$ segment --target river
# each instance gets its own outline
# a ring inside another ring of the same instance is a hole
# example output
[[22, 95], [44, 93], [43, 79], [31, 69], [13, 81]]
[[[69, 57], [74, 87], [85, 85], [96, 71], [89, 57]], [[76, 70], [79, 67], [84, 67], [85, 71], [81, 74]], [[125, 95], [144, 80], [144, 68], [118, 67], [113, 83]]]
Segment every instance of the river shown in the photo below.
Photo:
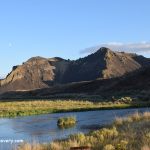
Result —
[[[140, 108], [138, 109], [131, 109], [109, 110], [88, 111], [84, 112], [76, 112], [62, 113], [48, 114], [31, 116], [12, 118], [1, 118], [0, 121], [0, 150], [8, 150], [17, 146], [19, 141], [34, 142], [45, 143], [58, 139], [66, 138], [68, 135], [81, 132], [86, 133], [92, 130], [94, 130], [111, 123], [116, 117], [120, 117], [128, 115], [138, 111], [139, 112], [150, 111], [150, 108]], [[67, 129], [61, 129], [57, 127], [57, 121], [59, 117], [64, 117], [67, 116], [75, 116], [77, 120], [77, 125], [71, 128]], [[11, 140], [12, 141], [7, 141], [7, 140]]]

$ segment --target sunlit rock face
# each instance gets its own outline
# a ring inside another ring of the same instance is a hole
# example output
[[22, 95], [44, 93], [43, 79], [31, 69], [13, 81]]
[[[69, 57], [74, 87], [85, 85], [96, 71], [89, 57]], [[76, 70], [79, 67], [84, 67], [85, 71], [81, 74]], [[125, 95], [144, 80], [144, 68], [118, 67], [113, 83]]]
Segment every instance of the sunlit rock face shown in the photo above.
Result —
[[51, 86], [75, 82], [88, 81], [97, 79], [101, 78], [102, 79], [114, 78], [117, 77], [122, 76], [146, 66], [150, 65], [150, 60], [142, 56], [139, 56], [135, 54], [131, 54], [122, 52], [114, 52], [107, 48], [103, 47], [96, 52], [86, 57], [78, 59], [74, 61], [66, 60], [58, 57], [52, 58], [34, 57], [30, 59], [21, 65], [19, 66], [14, 66], [12, 70], [5, 79], [0, 80], [0, 92], [10, 91], [23, 90], [32, 90], [42, 88], [53, 87]]

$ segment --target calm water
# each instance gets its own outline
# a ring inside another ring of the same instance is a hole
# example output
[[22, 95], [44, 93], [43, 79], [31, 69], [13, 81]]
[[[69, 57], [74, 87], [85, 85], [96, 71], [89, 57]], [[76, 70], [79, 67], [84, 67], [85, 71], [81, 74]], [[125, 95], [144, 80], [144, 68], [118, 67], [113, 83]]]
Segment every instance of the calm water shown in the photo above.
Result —
[[[109, 124], [113, 121], [116, 116], [124, 116], [128, 115], [137, 111], [142, 112], [146, 111], [150, 111], [150, 108], [141, 108], [139, 109], [134, 109], [114, 110], [110, 110], [92, 111], [82, 112], [62, 113], [50, 114], [33, 116], [23, 117], [19, 117], [11, 119], [5, 118], [0, 119], [0, 140], [22, 140], [30, 142], [49, 142], [55, 139], [57, 139], [66, 138], [68, 135], [80, 132], [86, 133], [90, 131], [98, 128], [104, 125]], [[59, 117], [63, 117], [66, 116], [75, 116], [77, 119], [77, 124], [75, 127], [68, 129], [59, 129], [57, 126], [57, 121]], [[11, 149], [13, 146], [9, 143], [4, 143], [0, 142], [0, 150], [4, 150]]]

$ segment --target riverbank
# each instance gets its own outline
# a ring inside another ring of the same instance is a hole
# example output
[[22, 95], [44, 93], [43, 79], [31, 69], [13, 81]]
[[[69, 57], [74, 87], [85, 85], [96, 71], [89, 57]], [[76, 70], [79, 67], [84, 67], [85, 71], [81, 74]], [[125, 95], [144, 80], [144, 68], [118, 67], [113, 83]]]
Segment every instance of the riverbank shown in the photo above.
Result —
[[74, 147], [87, 146], [91, 147], [91, 150], [100, 150], [98, 149], [105, 150], [149, 150], [150, 148], [150, 112], [144, 112], [143, 114], [139, 113], [136, 113], [130, 116], [123, 118], [116, 118], [116, 120], [108, 127], [93, 131], [87, 134], [80, 133], [72, 135], [69, 136], [68, 139], [62, 140], [57, 140], [49, 144], [30, 144], [26, 143], [21, 145], [21, 146], [17, 148], [20, 150], [27, 150], [31, 149], [42, 150], [48, 150], [46, 149], [53, 150], [70, 150], [70, 147]]
[[142, 102], [138, 101], [134, 102], [130, 101], [102, 101], [98, 102], [75, 100], [71, 99], [73, 100], [68, 99], [70, 100], [27, 100], [29, 101], [24, 100], [18, 101], [19, 100], [7, 101], [1, 101], [0, 104], [0, 117], [9, 117], [26, 116], [31, 115], [46, 114], [50, 113], [67, 112], [87, 111], [94, 110], [121, 109], [130, 108], [149, 107], [150, 105], [150, 101], [146, 102]]

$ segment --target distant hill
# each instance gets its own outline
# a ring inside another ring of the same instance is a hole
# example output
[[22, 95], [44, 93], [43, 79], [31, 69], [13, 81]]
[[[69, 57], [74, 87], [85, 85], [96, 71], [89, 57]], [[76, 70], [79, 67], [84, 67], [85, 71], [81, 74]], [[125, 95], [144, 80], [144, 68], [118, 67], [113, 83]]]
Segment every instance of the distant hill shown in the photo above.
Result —
[[[19, 66], [14, 66], [12, 70], [4, 80], [0, 80], [0, 93], [11, 91], [22, 91], [39, 89], [44, 88], [51, 88], [61, 86], [59, 85], [65, 86], [66, 84], [70, 86], [75, 85], [79, 89], [83, 86], [88, 89], [88, 84], [94, 83], [97, 84], [97, 83], [102, 84], [109, 81], [110, 83], [115, 78], [125, 76], [130, 73], [150, 65], [150, 59], [134, 54], [127, 53], [121, 52], [115, 52], [107, 48], [103, 47], [96, 52], [88, 56], [74, 61], [68, 60], [63, 59], [58, 57], [52, 58], [33, 57], [26, 62]], [[94, 90], [94, 87], [90, 87], [91, 90]], [[95, 79], [97, 81], [91, 81]], [[72, 83], [74, 82], [80, 82], [78, 83]]]

